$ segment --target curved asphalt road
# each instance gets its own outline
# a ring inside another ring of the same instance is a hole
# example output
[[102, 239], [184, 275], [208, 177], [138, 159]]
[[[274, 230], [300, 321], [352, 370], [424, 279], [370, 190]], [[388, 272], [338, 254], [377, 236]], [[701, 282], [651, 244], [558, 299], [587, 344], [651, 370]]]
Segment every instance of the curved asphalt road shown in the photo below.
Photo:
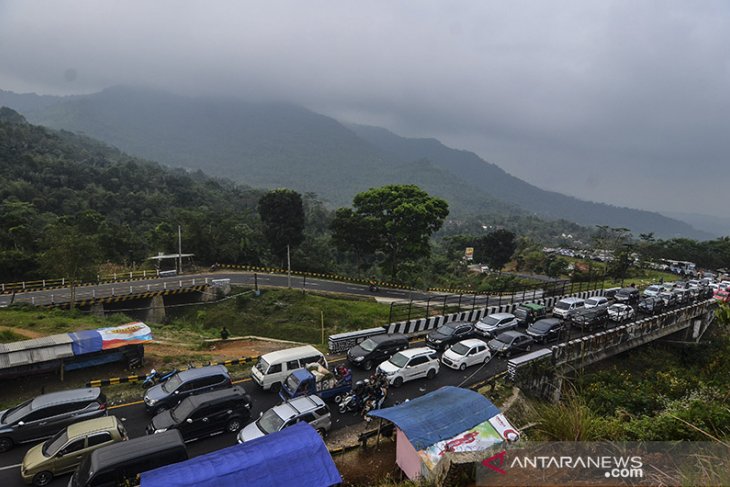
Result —
[[[199, 285], [208, 284], [215, 279], [229, 279], [231, 284], [251, 286], [257, 281], [259, 286], [268, 287], [285, 288], [289, 286], [289, 280], [286, 275], [276, 274], [263, 274], [247, 272], [217, 272], [180, 276], [80, 286], [75, 289], [75, 301], [100, 298], [183, 288]], [[377, 291], [370, 291], [368, 285], [297, 276], [291, 276], [291, 288], [383, 298], [390, 300], [418, 301], [431, 299], [444, 293], [430, 293], [419, 291], [382, 287]], [[13, 296], [9, 294], [0, 295], [0, 307], [8, 306], [11, 302], [38, 305], [65, 303], [71, 301], [71, 291], [68, 287], [21, 292]], [[510, 301], [510, 296], [484, 296], [475, 298], [475, 305], [479, 307], [495, 305]], [[538, 299], [542, 296], [540, 290], [527, 292], [525, 299]], [[516, 293], [515, 300], [523, 295]]]

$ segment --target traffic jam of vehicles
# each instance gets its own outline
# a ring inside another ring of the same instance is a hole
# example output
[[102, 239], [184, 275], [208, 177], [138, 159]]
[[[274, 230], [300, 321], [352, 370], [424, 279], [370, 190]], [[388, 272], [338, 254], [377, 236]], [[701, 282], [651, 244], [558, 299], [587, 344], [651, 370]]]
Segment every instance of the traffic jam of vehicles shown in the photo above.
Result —
[[564, 297], [551, 310], [537, 303], [520, 303], [512, 313], [492, 313], [475, 322], [453, 321], [429, 331], [423, 339], [399, 334], [374, 335], [349, 348], [345, 357], [328, 357], [310, 344], [271, 352], [261, 356], [251, 370], [251, 380], [262, 393], [273, 396], [277, 404], [254, 416], [252, 391], [233, 381], [225, 365], [213, 365], [161, 374], [150, 372], [142, 399], [148, 418], [144, 436], [132, 439], [119, 418], [110, 413], [105, 395], [96, 387], [43, 394], [0, 413], [0, 454], [26, 443], [31, 445], [17, 471], [25, 483], [43, 487], [58, 477], [70, 475], [69, 487], [119, 485], [134, 481], [144, 472], [188, 459], [186, 443], [221, 434], [235, 436], [237, 444], [247, 444], [301, 423], [307, 423], [324, 439], [340, 415], [359, 415], [368, 422], [367, 412], [388, 406], [389, 391], [412, 381], [431, 380], [445, 368], [455, 374], [547, 346], [705, 299], [715, 298], [727, 302], [729, 282], [692, 281], [654, 284], [641, 291], [635, 287], [606, 290], [603, 295], [588, 298]]

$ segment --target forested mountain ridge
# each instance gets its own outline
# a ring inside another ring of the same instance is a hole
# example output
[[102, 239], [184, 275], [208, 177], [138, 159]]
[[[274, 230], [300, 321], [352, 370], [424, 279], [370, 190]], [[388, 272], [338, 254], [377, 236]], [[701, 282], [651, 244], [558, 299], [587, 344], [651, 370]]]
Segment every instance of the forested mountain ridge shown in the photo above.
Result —
[[[107, 262], [129, 268], [140, 265], [159, 252], [171, 253], [177, 251], [177, 227], [181, 226], [184, 252], [194, 253], [199, 264], [226, 263], [281, 266], [267, 246], [257, 205], [265, 192], [222, 179], [213, 179], [202, 172], [171, 168], [131, 156], [86, 136], [29, 124], [18, 112], [1, 106], [0, 114], [0, 282], [71, 275], [75, 270], [67, 266], [72, 254], [85, 266], [89, 280], [95, 277], [101, 263]], [[303, 197], [306, 222], [304, 243], [292, 251], [292, 264], [298, 269], [319, 272], [358, 272], [350, 260], [333, 246], [329, 227], [333, 214], [309, 193]], [[466, 231], [480, 234], [495, 227], [509, 227], [540, 240], [561, 231], [589, 238], [590, 230], [568, 222], [546, 222], [528, 215], [507, 214], [486, 219], [474, 217], [449, 220], [444, 236]], [[404, 180], [421, 178], [423, 183], [446, 177], [425, 160], [402, 166]], [[464, 201], [464, 194], [445, 194], [447, 201]]]
[[453, 216], [480, 215], [535, 215], [551, 220], [564, 219], [591, 227], [598, 224], [630, 228], [635, 234], [652, 232], [663, 237], [685, 236], [703, 239], [711, 237], [683, 222], [650, 212], [589, 202], [537, 188], [507, 173], [470, 152], [451, 149], [434, 139], [406, 139], [380, 128], [343, 124], [331, 118], [290, 104], [276, 103], [252, 103], [230, 98], [188, 98], [158, 91], [117, 86], [92, 95], [59, 97], [54, 104], [48, 97], [0, 92], [0, 103], [14, 104], [34, 123], [83, 133], [116, 146], [129, 153], [173, 166], [201, 169], [214, 176], [224, 177], [258, 187], [289, 187], [302, 192], [313, 192], [333, 206], [348, 205], [354, 194], [372, 187], [394, 183], [417, 183], [430, 193], [449, 199]]
[[[3, 107], [0, 111], [0, 213], [0, 276], [31, 276], [42, 266], [46, 251], [55, 245], [54, 236], [61, 234], [93, 239], [96, 255], [88, 255], [89, 260], [139, 264], [159, 251], [168, 252], [176, 248], [177, 225], [183, 225], [186, 248], [204, 262], [258, 262], [267, 253], [260, 243], [259, 222], [255, 207], [262, 192], [208, 177], [201, 172], [190, 173], [131, 157], [94, 140], [67, 132], [59, 132], [29, 124], [18, 114]], [[41, 277], [49, 276], [47, 268]]]

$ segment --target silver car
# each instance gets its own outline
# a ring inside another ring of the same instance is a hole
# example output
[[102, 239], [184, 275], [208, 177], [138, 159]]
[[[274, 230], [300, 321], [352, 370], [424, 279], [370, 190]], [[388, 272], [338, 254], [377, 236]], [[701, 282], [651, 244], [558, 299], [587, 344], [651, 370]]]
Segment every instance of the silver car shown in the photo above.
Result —
[[519, 323], [515, 315], [508, 313], [495, 313], [484, 317], [475, 324], [476, 332], [483, 336], [491, 338], [505, 331], [508, 331], [516, 329]]
[[302, 396], [272, 408], [261, 414], [258, 420], [248, 425], [240, 431], [237, 437], [238, 443], [242, 443], [282, 430], [287, 427], [302, 421], [309, 423], [322, 437], [331, 429], [331, 415], [329, 409], [322, 399], [317, 396]]

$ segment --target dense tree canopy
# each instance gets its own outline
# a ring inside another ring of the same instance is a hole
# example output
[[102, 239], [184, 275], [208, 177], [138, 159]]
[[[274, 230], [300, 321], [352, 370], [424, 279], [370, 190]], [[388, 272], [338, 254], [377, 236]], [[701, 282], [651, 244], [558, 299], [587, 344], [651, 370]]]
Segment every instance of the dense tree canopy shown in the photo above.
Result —
[[506, 263], [510, 261], [517, 247], [516, 238], [515, 234], [509, 230], [499, 229], [477, 239], [474, 243], [474, 261], [487, 264], [493, 270], [498, 271], [502, 269]]
[[384, 254], [383, 265], [394, 278], [400, 264], [426, 257], [430, 254], [430, 236], [441, 227], [448, 213], [448, 204], [440, 198], [432, 197], [415, 185], [388, 185], [380, 188], [374, 188], [356, 195], [353, 201], [353, 209], [342, 209], [337, 211], [332, 225], [333, 237], [341, 249], [354, 251], [361, 254], [372, 254], [378, 250]]
[[264, 226], [264, 234], [273, 254], [283, 262], [287, 253], [287, 247], [293, 248], [301, 244], [304, 240], [305, 216], [301, 194], [289, 189], [276, 189], [266, 193], [258, 202], [258, 211]]
[[255, 208], [262, 191], [236, 186], [229, 182], [212, 179], [199, 172], [193, 173], [165, 168], [157, 164], [129, 157], [116, 150], [89, 139], [64, 132], [57, 132], [28, 124], [16, 117], [5, 116], [0, 123], [0, 230], [0, 280], [6, 282], [19, 279], [60, 277], [58, 245], [67, 234], [79, 237], [66, 242], [85, 249], [84, 236], [93, 236], [97, 252], [90, 261], [106, 261], [128, 266], [139, 265], [158, 252], [177, 251], [177, 226], [182, 225], [183, 251], [194, 253], [200, 263], [230, 262], [259, 264], [266, 256], [260, 223]]

